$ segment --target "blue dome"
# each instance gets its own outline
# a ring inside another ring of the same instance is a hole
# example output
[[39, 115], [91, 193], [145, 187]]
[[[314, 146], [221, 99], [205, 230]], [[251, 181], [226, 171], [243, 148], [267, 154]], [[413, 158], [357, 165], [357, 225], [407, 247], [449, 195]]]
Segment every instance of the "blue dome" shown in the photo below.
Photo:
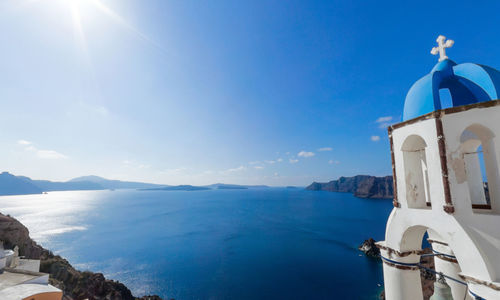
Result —
[[440, 109], [450, 107], [450, 105], [444, 105], [441, 100], [439, 90], [444, 89], [448, 89], [451, 96], [451, 107], [455, 107], [475, 103], [499, 99], [500, 92], [500, 72], [492, 68], [476, 64], [470, 63], [457, 64], [451, 60], [447, 59], [435, 65], [431, 72], [417, 81], [410, 89], [406, 97], [405, 102], [403, 116], [403, 122]]

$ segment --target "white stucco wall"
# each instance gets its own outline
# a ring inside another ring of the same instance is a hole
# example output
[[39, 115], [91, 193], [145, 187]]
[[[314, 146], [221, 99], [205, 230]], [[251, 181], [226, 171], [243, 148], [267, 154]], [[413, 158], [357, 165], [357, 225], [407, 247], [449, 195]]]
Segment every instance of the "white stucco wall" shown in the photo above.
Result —
[[[384, 245], [401, 252], [416, 250], [420, 249], [423, 235], [429, 228], [429, 237], [448, 244], [451, 252], [455, 255], [459, 263], [457, 268], [445, 263], [437, 263], [436, 267], [444, 269], [451, 273], [456, 272], [460, 269], [462, 274], [499, 286], [500, 276], [500, 176], [498, 170], [498, 163], [500, 155], [500, 137], [495, 133], [500, 133], [500, 105], [486, 108], [478, 108], [442, 115], [442, 119], [451, 200], [455, 211], [449, 215], [442, 207], [446, 205], [436, 122], [434, 118], [423, 120], [394, 129], [392, 133], [397, 187], [397, 197], [401, 208], [395, 208], [389, 217]], [[482, 126], [488, 129], [489, 133], [480, 133], [483, 144], [491, 201], [491, 209], [472, 209], [472, 203], [486, 203], [484, 198], [477, 199], [481, 188], [480, 172], [465, 164], [464, 155], [466, 151], [462, 135], [465, 129], [471, 126], [476, 130]], [[422, 175], [416, 162], [408, 163], [409, 154], [404, 152], [408, 150], [408, 138], [412, 139], [412, 135], [417, 135], [425, 141], [425, 157], [428, 174], [428, 187], [426, 182], [412, 177]], [[477, 294], [488, 299], [500, 299], [500, 292], [480, 284], [470, 284], [469, 288]], [[422, 206], [422, 195], [428, 190], [432, 207]], [[404, 272], [389, 270], [390, 266], [384, 266], [385, 277]], [[477, 179], [475, 183], [470, 183], [472, 177]], [[386, 293], [398, 294], [393, 291], [388, 292], [386, 287]], [[472, 194], [470, 188], [477, 188]]]

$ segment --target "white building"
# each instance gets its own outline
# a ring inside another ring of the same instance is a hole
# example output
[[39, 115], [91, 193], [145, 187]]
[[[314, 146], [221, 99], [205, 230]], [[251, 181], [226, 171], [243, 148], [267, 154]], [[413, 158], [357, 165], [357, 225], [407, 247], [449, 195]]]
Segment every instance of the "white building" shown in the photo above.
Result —
[[18, 257], [17, 250], [3, 250], [3, 243], [0, 241], [0, 300], [61, 300], [63, 295], [61, 290], [49, 284], [49, 274], [39, 272], [40, 264], [40, 260], [24, 259]]
[[422, 241], [426, 232], [435, 256], [435, 270], [463, 282], [461, 283], [448, 279], [454, 299], [500, 299], [500, 175], [499, 171], [500, 149], [500, 72], [492, 68], [472, 63], [457, 64], [446, 57], [445, 48], [451, 47], [452, 41], [445, 42], [445, 37], [441, 36], [437, 40], [439, 45], [431, 53], [440, 55], [439, 61], [429, 74], [417, 81], [409, 91], [405, 101], [403, 121], [389, 128], [394, 180], [394, 208], [387, 222], [385, 241], [379, 242], [383, 263], [386, 300], [423, 299], [419, 265], [422, 250]]

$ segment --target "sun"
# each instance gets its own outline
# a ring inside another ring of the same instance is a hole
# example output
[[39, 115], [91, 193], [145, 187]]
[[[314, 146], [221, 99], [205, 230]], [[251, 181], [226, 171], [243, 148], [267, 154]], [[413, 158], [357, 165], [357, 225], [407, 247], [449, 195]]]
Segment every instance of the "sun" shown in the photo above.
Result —
[[96, 19], [111, 20], [109, 24], [113, 24], [121, 28], [124, 34], [129, 34], [155, 48], [163, 53], [167, 53], [166, 49], [161, 45], [130, 24], [127, 20], [102, 0], [25, 0], [18, 2], [19, 8], [26, 9], [34, 5], [39, 5], [57, 7], [57, 11], [62, 10], [70, 20], [73, 29], [74, 43], [84, 57], [85, 62], [91, 65], [91, 58], [87, 44], [87, 40], [93, 39], [91, 33], [96, 31], [92, 27], [93, 24], [84, 24]]
[[82, 13], [85, 12], [89, 13], [92, 11], [96, 11], [101, 14], [110, 19], [126, 31], [147, 42], [159, 48], [163, 48], [157, 44], [144, 34], [133, 26], [128, 23], [125, 19], [114, 10], [105, 4], [100, 0], [61, 0], [67, 5], [68, 5], [71, 11], [75, 31], [81, 40], [85, 43], [84, 29], [84, 25], [82, 23]]
[[126, 24], [125, 20], [114, 11], [99, 0], [60, 0], [70, 9], [74, 25], [76, 30], [83, 30], [82, 19], [82, 12], [89, 13], [92, 11], [96, 11], [106, 16], [111, 18], [121, 24], [121, 25]]

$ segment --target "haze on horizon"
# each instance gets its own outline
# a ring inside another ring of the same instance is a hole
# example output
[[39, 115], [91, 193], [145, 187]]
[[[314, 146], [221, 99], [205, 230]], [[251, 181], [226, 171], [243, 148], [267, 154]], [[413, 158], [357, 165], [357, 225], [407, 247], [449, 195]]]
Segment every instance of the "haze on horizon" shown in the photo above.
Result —
[[438, 60], [429, 53], [439, 33], [457, 41], [448, 54], [456, 62], [474, 62], [500, 68], [497, 13], [500, 3], [493, 0], [488, 3], [457, 2], [452, 6], [437, 1], [423, 1], [409, 4], [398, 1], [287, 1], [209, 2], [152, 0], [147, 2], [132, 0], [7, 0], [0, 3], [0, 78], [1, 170], [38, 179], [63, 180], [90, 174], [107, 178], [167, 184], [187, 184], [200, 185], [218, 182], [241, 184], [301, 185], [359, 174], [389, 175], [391, 171], [386, 125], [400, 120], [406, 92], [417, 79], [429, 72]]

